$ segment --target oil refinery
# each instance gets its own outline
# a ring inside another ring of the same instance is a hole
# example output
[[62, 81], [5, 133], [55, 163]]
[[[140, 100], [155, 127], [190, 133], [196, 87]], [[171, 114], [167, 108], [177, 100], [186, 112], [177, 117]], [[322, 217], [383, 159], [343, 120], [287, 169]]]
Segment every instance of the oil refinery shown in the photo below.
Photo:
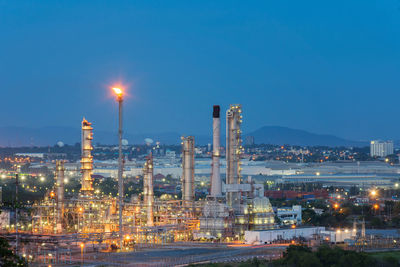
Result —
[[[33, 204], [31, 233], [20, 232], [17, 237], [21, 244], [19, 250], [26, 254], [45, 259], [51, 255], [51, 259], [67, 259], [78, 246], [89, 246], [97, 250], [129, 250], [145, 244], [165, 244], [183, 241], [214, 240], [221, 242], [244, 241], [245, 230], [264, 230], [276, 228], [274, 221], [274, 213], [268, 199], [264, 195], [264, 185], [254, 183], [250, 178], [242, 180], [240, 160], [243, 149], [241, 137], [242, 106], [236, 104], [230, 106], [226, 113], [226, 179], [222, 179], [220, 171], [221, 142], [221, 129], [220, 106], [214, 106], [212, 112], [212, 125], [213, 141], [211, 173], [209, 194], [206, 199], [195, 199], [195, 136], [181, 137], [182, 164], [181, 187], [182, 199], [159, 197], [154, 196], [154, 167], [152, 151], [147, 155], [143, 168], [143, 192], [128, 199], [121, 197], [123, 202], [119, 203], [119, 196], [97, 194], [94, 189], [92, 143], [95, 138], [92, 123], [84, 118], [81, 124], [81, 144], [80, 177], [81, 189], [70, 197], [66, 197], [64, 185], [66, 180], [64, 160], [55, 160], [54, 185], [43, 200]], [[121, 163], [123, 172], [124, 158], [119, 158]], [[122, 105], [122, 97], [118, 96], [117, 101]], [[119, 188], [124, 196], [123, 185]], [[120, 141], [122, 138], [122, 131], [120, 127]]]

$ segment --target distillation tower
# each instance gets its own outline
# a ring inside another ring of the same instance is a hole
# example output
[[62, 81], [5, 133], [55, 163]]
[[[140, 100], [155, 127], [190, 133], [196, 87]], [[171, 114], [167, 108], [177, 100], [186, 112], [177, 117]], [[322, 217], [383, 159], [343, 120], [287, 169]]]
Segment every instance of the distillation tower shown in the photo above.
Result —
[[195, 195], [194, 192], [194, 169], [195, 165], [194, 158], [194, 136], [189, 136], [187, 137], [182, 137], [182, 166], [183, 170], [182, 179], [182, 199], [185, 203], [189, 205], [193, 203]]
[[[216, 166], [219, 162], [217, 147], [219, 147], [219, 109], [214, 107], [213, 112], [213, 138], [214, 146], [212, 166], [211, 187], [211, 193], [208, 197], [203, 209], [203, 213], [200, 219], [200, 230], [197, 238], [213, 239], [220, 238], [228, 240], [232, 239], [242, 239], [246, 230], [261, 230], [275, 227], [274, 220], [274, 214], [268, 198], [264, 197], [264, 188], [263, 184], [257, 184], [248, 177], [246, 182], [241, 180], [240, 165], [240, 158], [243, 149], [241, 143], [241, 131], [240, 127], [242, 122], [241, 105], [231, 105], [226, 114], [226, 162], [227, 167], [226, 172], [226, 184], [222, 184], [222, 191], [216, 190], [220, 182], [219, 175], [219, 170]], [[221, 196], [217, 195], [221, 192]]]
[[93, 149], [92, 144], [93, 135], [93, 131], [92, 124], [84, 118], [82, 122], [82, 130], [81, 151], [82, 155], [81, 162], [82, 182], [81, 192], [83, 196], [93, 195], [93, 181], [92, 177], [93, 169], [93, 157], [91, 153]]
[[62, 233], [63, 229], [64, 213], [64, 181], [65, 177], [64, 172], [65, 174], [64, 161], [62, 160], [57, 160], [56, 163], [55, 179], [56, 195], [57, 204], [56, 231], [58, 233]]
[[[230, 106], [226, 113], [226, 184], [240, 184], [241, 180], [240, 167], [240, 157], [242, 153], [241, 138], [241, 130], [240, 128], [242, 120], [241, 109], [241, 105], [235, 104]], [[238, 192], [227, 192], [227, 202], [229, 206], [237, 210], [239, 198]]]
[[151, 152], [148, 157], [146, 159], [143, 170], [143, 184], [144, 204], [145, 208], [146, 206], [147, 218], [147, 226], [154, 226], [154, 220], [153, 209], [154, 201], [153, 180], [153, 158]]

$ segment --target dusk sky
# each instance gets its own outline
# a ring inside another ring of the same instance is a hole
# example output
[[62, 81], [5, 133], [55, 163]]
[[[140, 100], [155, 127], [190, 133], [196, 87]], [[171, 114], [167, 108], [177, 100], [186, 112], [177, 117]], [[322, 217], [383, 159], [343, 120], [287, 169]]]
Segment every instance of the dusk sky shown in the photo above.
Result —
[[184, 134], [211, 134], [212, 104], [220, 104], [224, 113], [230, 103], [243, 104], [243, 131], [248, 132], [265, 125], [277, 125], [334, 135], [356, 140], [374, 138], [400, 139], [400, 0], [314, 1], [71, 1], [0, 1], [0, 82], [1, 89], [0, 126], [16, 126], [33, 127], [58, 126], [79, 127], [83, 115], [99, 129], [110, 131], [116, 126], [117, 107], [109, 88], [118, 81], [127, 86], [129, 93], [124, 106], [124, 129], [130, 133], [178, 132]]

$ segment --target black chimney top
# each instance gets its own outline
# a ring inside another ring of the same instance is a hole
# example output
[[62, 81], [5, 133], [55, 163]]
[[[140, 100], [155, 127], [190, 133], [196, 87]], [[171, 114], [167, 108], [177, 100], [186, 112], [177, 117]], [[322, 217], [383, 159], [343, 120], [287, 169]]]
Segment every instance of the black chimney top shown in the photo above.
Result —
[[213, 118], [220, 118], [220, 106], [218, 105], [214, 105], [213, 108]]

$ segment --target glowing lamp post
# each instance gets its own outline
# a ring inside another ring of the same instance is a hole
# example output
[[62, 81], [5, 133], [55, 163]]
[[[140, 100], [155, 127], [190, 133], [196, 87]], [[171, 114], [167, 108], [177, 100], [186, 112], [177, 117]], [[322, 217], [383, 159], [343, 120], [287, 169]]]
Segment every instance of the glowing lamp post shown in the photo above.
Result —
[[372, 190], [370, 193], [371, 196], [374, 197], [377, 195], [377, 191], [376, 190]]
[[121, 250], [123, 245], [122, 224], [122, 216], [123, 186], [122, 175], [123, 171], [122, 160], [122, 111], [123, 95], [123, 91], [119, 88], [116, 87], [112, 88], [116, 96], [116, 99], [118, 103], [119, 107], [119, 132], [118, 130], [119, 138], [119, 149], [118, 170], [118, 195], [119, 217], [119, 229], [120, 245]]

